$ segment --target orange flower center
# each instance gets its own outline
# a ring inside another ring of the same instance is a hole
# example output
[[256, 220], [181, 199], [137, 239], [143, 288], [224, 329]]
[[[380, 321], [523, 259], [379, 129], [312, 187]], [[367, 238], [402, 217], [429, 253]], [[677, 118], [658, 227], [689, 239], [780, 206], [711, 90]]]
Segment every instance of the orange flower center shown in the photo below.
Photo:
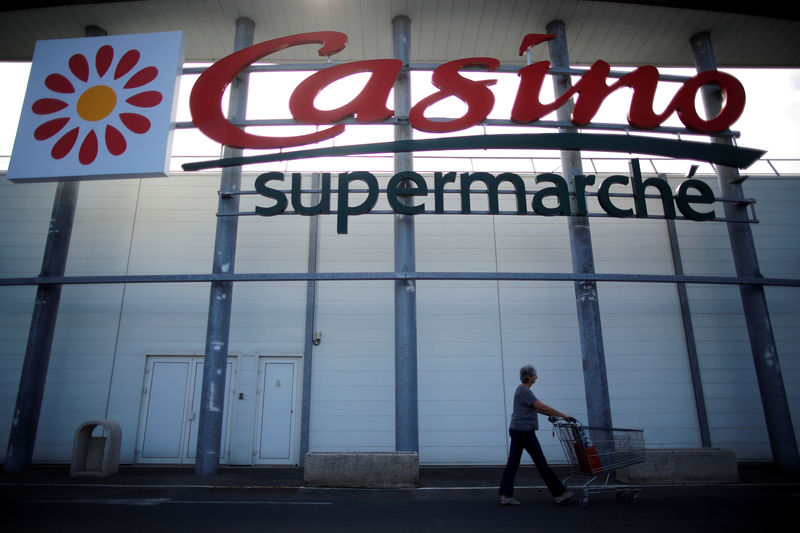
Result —
[[77, 104], [77, 111], [80, 117], [88, 121], [98, 121], [108, 116], [113, 110], [116, 104], [116, 95], [110, 87], [102, 85], [98, 85], [90, 88], [83, 93], [80, 97]]

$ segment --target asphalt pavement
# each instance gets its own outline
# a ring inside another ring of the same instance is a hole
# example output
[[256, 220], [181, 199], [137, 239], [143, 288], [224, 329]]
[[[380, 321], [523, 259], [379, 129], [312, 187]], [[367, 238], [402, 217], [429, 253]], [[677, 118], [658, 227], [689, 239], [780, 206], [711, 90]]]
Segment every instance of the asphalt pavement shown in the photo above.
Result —
[[[739, 483], [647, 486], [613, 485], [591, 493], [587, 507], [580, 506], [580, 492], [563, 504], [554, 504], [534, 467], [522, 467], [517, 479], [515, 496], [522, 505], [500, 506], [497, 491], [502, 467], [421, 467], [418, 489], [349, 489], [304, 487], [301, 468], [222, 467], [217, 475], [196, 476], [192, 467], [122, 467], [117, 475], [105, 478], [70, 478], [67, 466], [35, 466], [24, 472], [0, 472], [0, 531], [9, 533], [50, 532], [242, 532], [426, 532], [445, 531], [474, 532], [508, 531], [567, 532], [754, 532], [763, 533], [800, 531], [800, 477], [781, 472], [769, 465], [741, 465]], [[636, 504], [617, 495], [636, 493]], [[570, 471], [556, 467], [559, 474], [566, 478]], [[579, 480], [573, 479], [567, 484], [573, 488]]]

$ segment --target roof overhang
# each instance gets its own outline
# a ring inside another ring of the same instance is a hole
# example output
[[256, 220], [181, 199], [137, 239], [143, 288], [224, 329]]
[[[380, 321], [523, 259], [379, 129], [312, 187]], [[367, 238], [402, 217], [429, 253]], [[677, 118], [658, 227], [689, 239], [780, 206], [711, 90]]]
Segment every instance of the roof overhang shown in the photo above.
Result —
[[[349, 46], [334, 59], [344, 61], [392, 57], [391, 20], [400, 14], [411, 18], [411, 52], [413, 62], [440, 62], [467, 57], [496, 57], [505, 65], [524, 62], [517, 52], [523, 36], [529, 33], [543, 33], [548, 22], [560, 18], [566, 26], [572, 64], [581, 65], [602, 59], [614, 65], [692, 66], [690, 37], [699, 32], [710, 32], [719, 67], [796, 67], [800, 65], [800, 22], [786, 2], [754, 1], [745, 9], [729, 6], [738, 3], [706, 1], [680, 2], [653, 1], [627, 2], [618, 1], [456, 0], [223, 0], [203, 2], [192, 0], [167, 0], [71, 2], [70, 1], [33, 1], [5, 3], [0, 20], [0, 60], [30, 60], [36, 40], [81, 37], [86, 26], [95, 25], [105, 29], [109, 35], [180, 30], [186, 32], [186, 61], [213, 61], [232, 52], [235, 20], [242, 16], [254, 19], [256, 43], [285, 35], [320, 30], [335, 30], [348, 34]], [[293, 48], [274, 56], [275, 60], [295, 62], [319, 62], [312, 46]], [[546, 47], [539, 46], [532, 59], [546, 59]]]

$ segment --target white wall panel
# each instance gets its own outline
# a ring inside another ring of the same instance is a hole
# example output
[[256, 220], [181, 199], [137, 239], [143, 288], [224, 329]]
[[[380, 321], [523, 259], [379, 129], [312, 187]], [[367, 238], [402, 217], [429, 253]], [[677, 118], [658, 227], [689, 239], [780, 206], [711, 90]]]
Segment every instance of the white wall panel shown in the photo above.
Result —
[[[502, 391], [505, 407], [502, 433], [505, 437], [513, 406], [513, 392], [519, 384], [519, 368], [525, 364], [533, 364], [540, 377], [533, 390], [534, 394], [544, 402], [581, 419], [585, 410], [573, 284], [560, 282], [500, 282], [498, 286], [502, 334], [503, 370]], [[570, 272], [571, 264], [567, 226], [564, 220], [558, 217], [523, 216], [498, 216], [493, 218], [497, 236], [497, 252], [498, 270], [502, 272]], [[559, 442], [551, 438], [545, 417], [540, 417], [539, 439], [546, 457], [553, 462], [563, 462], [564, 458]], [[504, 453], [493, 462], [501, 463], [505, 461]], [[529, 463], [530, 459], [524, 455], [523, 461]]]
[[[60, 308], [40, 427], [60, 427], [60, 433], [37, 437], [37, 445], [52, 442], [69, 443], [79, 424], [90, 419], [116, 418], [110, 410], [113, 386], [118, 378], [123, 383], [133, 376], [114, 374], [126, 287], [119, 285], [64, 286]], [[99, 274], [122, 275], [128, 272], [131, 244], [138, 216], [137, 207], [140, 191], [140, 180], [126, 180], [114, 182], [81, 182], [67, 268], [67, 275], [88, 275]], [[93, 366], [102, 370], [105, 376], [102, 382], [92, 382], [92, 373], [77, 373], [64, 385], [65, 389], [80, 390], [85, 397], [91, 395], [94, 404], [92, 408], [77, 406], [60, 392], [51, 388], [56, 370], [60, 364], [76, 370]], [[136, 424], [125, 424], [121, 421], [123, 432], [123, 461], [130, 461], [125, 455], [131, 457], [136, 436]], [[47, 407], [66, 403], [69, 408], [69, 414], [55, 412], [49, 416]], [[48, 460], [63, 462], [71, 457], [71, 449], [65, 447], [63, 455], [48, 456]], [[137, 394], [141, 391], [142, 372], [135, 374]], [[135, 401], [137, 415], [140, 396], [136, 394]]]
[[[69, 460], [75, 428], [87, 419], [105, 418], [114, 358], [115, 343], [121, 305], [122, 286], [69, 286], [63, 288], [58, 320], [50, 358], [50, 364], [33, 461], [44, 462], [64, 462]], [[66, 275], [120, 274], [125, 272], [137, 191], [137, 181], [121, 183], [87, 182], [80, 185]], [[40, 207], [29, 212], [42, 217], [39, 223], [45, 232], [52, 204], [54, 188], [35, 185], [26, 188], [38, 191], [32, 194]], [[30, 275], [37, 273], [41, 264], [41, 251], [31, 265]], [[17, 193], [27, 197], [28, 192], [13, 185], [7, 198], [12, 199]], [[22, 362], [25, 344], [21, 343], [13, 356]], [[18, 381], [8, 388], [13, 390], [13, 399], [7, 404], [13, 409]], [[44, 241], [44, 231], [40, 238], [30, 238], [31, 246]], [[26, 312], [26, 325], [22, 330], [26, 337], [31, 315]], [[5, 270], [5, 276], [14, 274]]]
[[[757, 199], [756, 210], [760, 223], [752, 226], [762, 272], [764, 276], [795, 278], [800, 277], [800, 227], [796, 212], [796, 207], [800, 198], [800, 184], [798, 178], [752, 178], [744, 183], [746, 195]], [[800, 317], [797, 306], [800, 288], [773, 287], [765, 289], [787, 396], [792, 414], [796, 438], [800, 439], [800, 347], [797, 324]], [[766, 453], [762, 446], [750, 453]], [[756, 422], [750, 422], [748, 426], [755, 426]]]
[[56, 188], [55, 184], [14, 184], [4, 178], [0, 180], [0, 252], [0, 270], [6, 277], [35, 275], [40, 271], [42, 255], [46, 239], [54, 195]]
[[[340, 450], [394, 450], [394, 395], [393, 320], [392, 287], [386, 283], [329, 282], [319, 284], [316, 330], [322, 332], [322, 343], [314, 348], [314, 367], [312, 377], [312, 397], [310, 447], [311, 451]], [[321, 261], [319, 270], [326, 270], [325, 263]]]
[[[502, 386], [502, 358], [497, 283], [486, 281], [442, 281], [438, 282], [417, 282], [419, 360], [419, 406], [420, 462], [437, 464], [502, 462], [506, 452], [506, 438], [504, 394]], [[493, 272], [497, 270], [492, 218], [484, 216], [458, 216], [446, 216], [444, 226], [434, 217], [428, 217], [417, 226], [417, 269], [430, 271], [466, 271]], [[473, 209], [479, 209], [483, 199], [477, 197], [472, 200]]]
[[[0, 181], [0, 275], [4, 277], [35, 276], [40, 270], [56, 184], [14, 184], [2, 177]], [[31, 315], [36, 291], [35, 287], [0, 287], [0, 378], [0, 442], [7, 443], [27, 341]]]
[[[507, 425], [520, 365], [534, 363], [540, 376], [534, 391], [540, 399], [582, 419], [586, 409], [573, 284], [569, 282], [426, 281], [417, 283], [420, 439], [422, 463], [504, 463], [507, 446]], [[36, 451], [35, 461], [68, 462], [75, 426], [88, 419], [107, 415], [123, 424], [123, 463], [134, 459], [146, 355], [203, 355], [209, 292], [208, 283], [112, 286], [71, 286], [64, 289]], [[314, 348], [310, 450], [394, 450], [394, 327], [393, 282], [319, 282], [316, 330], [323, 332], [322, 343]], [[162, 180], [82, 184], [67, 273], [72, 274], [202, 273], [210, 270], [219, 177], [182, 175]], [[698, 446], [699, 437], [675, 285], [600, 283], [599, 292], [614, 425], [643, 428], [648, 447]], [[688, 286], [713, 444], [735, 450], [740, 459], [767, 460], [771, 454], [737, 287]], [[570, 272], [572, 266], [565, 218], [531, 216], [430, 216], [417, 217], [417, 270], [426, 271]], [[239, 283], [234, 290], [230, 350], [237, 358], [236, 395], [231, 437], [231, 464], [251, 464], [258, 356], [301, 356], [305, 332], [305, 283]], [[800, 179], [752, 178], [745, 183], [746, 195], [756, 197], [760, 224], [752, 225], [764, 276], [797, 277], [800, 272], [800, 226], [792, 209], [800, 199]], [[32, 276], [39, 270], [54, 186], [13, 184], [0, 183], [0, 276]], [[591, 218], [597, 272], [672, 274], [664, 220], [615, 220]], [[309, 218], [287, 215], [240, 218], [236, 272], [305, 272]], [[393, 271], [392, 216], [350, 216], [348, 235], [337, 235], [335, 215], [321, 216], [319, 271]], [[0, 439], [6, 442], [33, 302], [33, 287], [0, 287]], [[786, 387], [797, 428], [800, 423], [800, 366], [797, 289], [775, 287], [766, 289]], [[728, 275], [734, 272], [724, 223], [677, 222], [686, 274]], [[539, 435], [549, 460], [563, 462], [562, 450], [545, 429]], [[249, 209], [258, 199], [243, 196], [243, 209]], [[475, 192], [472, 207], [479, 210], [482, 200]], [[245, 176], [243, 189], [251, 188], [253, 176]]]
[[[695, 328], [699, 358], [713, 445], [733, 449], [740, 460], [770, 460], [771, 454], [749, 340], [745, 324], [739, 290], [735, 287], [711, 286], [689, 286], [688, 290]], [[762, 274], [766, 276], [797, 278], [800, 274], [799, 229], [791, 207], [800, 199], [800, 181], [796, 178], [758, 178], [748, 179], [743, 185], [745, 197], [756, 199], [756, 213], [760, 223], [751, 225]], [[796, 327], [796, 305], [786, 302], [795, 302], [798, 292], [795, 288], [775, 287], [766, 289], [767, 298], [786, 389], [797, 435], [800, 409], [800, 399], [795, 392], [800, 381], [800, 354], [797, 343], [783, 340], [793, 338]], [[686, 274], [735, 275], [725, 223], [677, 223]], [[715, 190], [716, 184], [710, 181]]]
[[[393, 284], [389, 282], [366, 282], [333, 281], [318, 283], [317, 288], [316, 330], [322, 333], [322, 343], [313, 348], [314, 366], [312, 372], [311, 411], [309, 442], [309, 451], [392, 451], [395, 447], [394, 420], [394, 323]], [[318, 268], [319, 272], [374, 271], [393, 271], [392, 217], [380, 215], [349, 217], [347, 235], [336, 234], [336, 216], [324, 216], [320, 218]], [[358, 201], [354, 195], [351, 206]]]
[[[190, 176], [174, 180], [145, 183], [149, 186], [142, 190], [131, 257], [131, 273], [176, 273], [209, 272], [212, 261], [219, 176]], [[229, 353], [238, 356], [239, 363], [234, 389], [244, 395], [242, 401], [237, 398], [231, 435], [231, 464], [250, 464], [252, 460], [253, 429], [255, 422], [257, 355], [302, 355], [305, 296], [305, 283], [254, 283], [238, 284], [234, 287]], [[119, 401], [113, 402], [117, 415], [133, 423], [136, 408], [131, 402], [140, 386], [144, 358], [147, 354], [204, 355], [209, 298], [209, 283], [140, 285], [128, 287], [119, 338], [118, 361], [126, 369], [119, 372], [132, 379], [123, 380], [114, 388]], [[276, 219], [246, 218], [240, 219], [236, 272], [306, 271], [308, 219], [295, 218], [295, 224], [269, 224]], [[252, 188], [252, 177], [243, 179], [243, 188]]]

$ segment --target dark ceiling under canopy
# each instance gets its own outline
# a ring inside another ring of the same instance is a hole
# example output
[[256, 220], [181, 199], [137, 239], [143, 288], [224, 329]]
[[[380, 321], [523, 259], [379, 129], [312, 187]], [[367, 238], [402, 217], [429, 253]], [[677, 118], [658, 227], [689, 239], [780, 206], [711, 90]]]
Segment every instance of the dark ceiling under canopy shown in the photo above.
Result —
[[[720, 67], [800, 67], [800, 19], [797, 8], [784, 0], [780, 2], [659, 1], [511, 0], [205, 0], [61, 1], [35, 0], [4, 2], [0, 12], [0, 60], [30, 60], [36, 40], [81, 37], [87, 25], [101, 26], [109, 34], [121, 34], [181, 30], [186, 33], [186, 61], [212, 61], [232, 52], [235, 19], [243, 15], [256, 21], [256, 42], [291, 34], [319, 30], [336, 30], [348, 34], [349, 46], [334, 58], [339, 61], [392, 57], [391, 20], [398, 15], [407, 15], [412, 21], [412, 60], [416, 62], [440, 62], [460, 58], [485, 56], [499, 58], [502, 63], [522, 63], [517, 50], [524, 34], [543, 33], [548, 22], [560, 18], [566, 25], [572, 63], [589, 64], [600, 58], [616, 65], [690, 66], [693, 62], [688, 38], [700, 31], [709, 31]], [[295, 47], [273, 57], [277, 60], [296, 62], [318, 62], [313, 46]], [[546, 47], [538, 47], [533, 59], [545, 59]]]

